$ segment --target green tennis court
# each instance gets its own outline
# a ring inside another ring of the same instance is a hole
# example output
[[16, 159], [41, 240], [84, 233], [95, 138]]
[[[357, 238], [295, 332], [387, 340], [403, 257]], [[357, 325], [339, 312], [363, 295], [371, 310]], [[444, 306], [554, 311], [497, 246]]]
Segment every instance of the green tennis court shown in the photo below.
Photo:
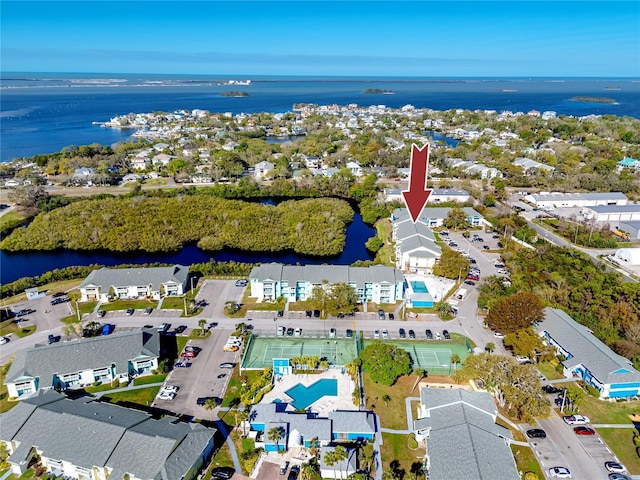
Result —
[[273, 366], [273, 358], [284, 358], [288, 359], [298, 356], [312, 356], [316, 355], [321, 359], [326, 359], [330, 365], [343, 365], [357, 358], [356, 344], [354, 339], [343, 339], [339, 338], [323, 339], [295, 338], [271, 338], [252, 336], [248, 344], [242, 361], [241, 368], [246, 369], [261, 369]]
[[[469, 354], [467, 347], [461, 344], [450, 342], [394, 341], [385, 341], [385, 343], [390, 343], [406, 350], [410, 355], [413, 361], [413, 368], [421, 368], [436, 373], [448, 374], [451, 366], [451, 356], [456, 353], [462, 362]], [[369, 340], [364, 342], [365, 346], [373, 342]]]

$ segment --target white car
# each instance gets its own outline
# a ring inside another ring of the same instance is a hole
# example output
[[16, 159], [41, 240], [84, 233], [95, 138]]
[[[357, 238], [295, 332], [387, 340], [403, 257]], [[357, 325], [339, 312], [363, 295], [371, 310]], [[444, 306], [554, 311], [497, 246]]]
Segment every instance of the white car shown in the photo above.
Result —
[[550, 476], [554, 478], [572, 478], [572, 475], [569, 469], [565, 467], [552, 467], [549, 471]]
[[380, 337], [380, 331], [376, 329], [375, 331], [374, 329], [373, 335], [375, 339], [379, 339]]
[[160, 392], [163, 393], [167, 392], [168, 393], [177, 393], [177, 392], [179, 389], [179, 387], [172, 385], [164, 385], [161, 390]]
[[617, 462], [609, 461], [604, 463], [604, 465], [608, 472], [615, 473], [626, 473], [627, 471], [626, 467], [625, 466]]
[[335, 338], [336, 336], [336, 330], [335, 328], [331, 328], [329, 333], [329, 337], [331, 338]]
[[590, 423], [590, 421], [588, 417], [581, 415], [570, 415], [568, 416], [564, 416], [563, 419], [568, 425], [585, 425]]
[[389, 337], [387, 329], [383, 329], [382, 332], [382, 338], [384, 339], [388, 339]]
[[504, 338], [504, 334], [503, 334], [499, 332], [495, 332], [494, 335], [495, 338], [500, 338], [500, 339]]
[[285, 327], [283, 326], [279, 326], [278, 329], [277, 336], [284, 336], [285, 334]]
[[530, 358], [526, 356], [515, 355], [517, 356], [515, 358], [518, 363], [527, 363], [531, 362]]
[[441, 338], [441, 334], [439, 332], [435, 332], [434, 335], [436, 340], [440, 340]]
[[174, 400], [176, 396], [177, 395], [173, 392], [163, 391], [162, 390], [158, 396], [158, 399], [165, 400]]
[[9, 338], [7, 337], [2, 336], [1, 338], [0, 336], [0, 345], [3, 345], [9, 342]]
[[294, 336], [299, 337], [300, 337], [302, 333], [302, 329], [299, 327], [295, 329]]

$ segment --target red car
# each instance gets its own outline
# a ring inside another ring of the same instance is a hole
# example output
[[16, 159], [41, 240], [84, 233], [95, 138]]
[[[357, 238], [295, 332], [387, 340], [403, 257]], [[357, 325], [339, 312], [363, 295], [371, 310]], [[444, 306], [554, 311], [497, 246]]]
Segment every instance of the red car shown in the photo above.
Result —
[[193, 358], [198, 354], [194, 351], [184, 351], [186, 352], [182, 352], [180, 356], [183, 358]]
[[582, 426], [577, 426], [579, 427], [574, 427], [574, 430], [575, 434], [580, 435], [595, 435], [595, 430], [591, 428]]

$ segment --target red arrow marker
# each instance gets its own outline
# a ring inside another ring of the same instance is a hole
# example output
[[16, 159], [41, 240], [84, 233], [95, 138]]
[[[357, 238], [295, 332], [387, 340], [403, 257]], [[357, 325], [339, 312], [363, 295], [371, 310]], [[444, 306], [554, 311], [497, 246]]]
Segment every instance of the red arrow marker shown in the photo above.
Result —
[[433, 189], [426, 189], [426, 184], [428, 168], [429, 150], [429, 146], [427, 143], [420, 149], [413, 143], [410, 162], [409, 190], [402, 191], [403, 196], [413, 222], [415, 224]]

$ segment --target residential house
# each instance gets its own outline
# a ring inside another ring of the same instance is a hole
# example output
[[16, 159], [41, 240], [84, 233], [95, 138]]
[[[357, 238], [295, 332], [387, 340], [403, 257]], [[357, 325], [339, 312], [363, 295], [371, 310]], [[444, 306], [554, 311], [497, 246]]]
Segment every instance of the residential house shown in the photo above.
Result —
[[426, 223], [419, 221], [414, 224], [410, 218], [403, 218], [396, 221], [392, 221], [392, 238], [395, 242], [396, 266], [399, 270], [406, 272], [416, 272], [427, 273], [432, 271], [433, 267], [441, 255], [441, 247], [437, 244], [432, 230], [428, 227]]
[[614, 352], [601, 341], [594, 336], [591, 330], [578, 323], [562, 310], [551, 308], [545, 308], [545, 320], [535, 327], [538, 333], [566, 359], [562, 362], [565, 378], [581, 380], [598, 390], [601, 398], [628, 398], [640, 395], [640, 372], [634, 368], [630, 360]]
[[351, 161], [346, 164], [346, 168], [350, 171], [352, 175], [356, 177], [360, 177], [363, 175], [363, 171], [361, 166], [356, 162], [355, 161]]
[[521, 157], [515, 159], [512, 163], [517, 166], [520, 166], [523, 170], [525, 174], [531, 174], [532, 171], [539, 170], [543, 170], [548, 172], [552, 172], [556, 169], [551, 166], [543, 164], [534, 160], [525, 157]]
[[620, 169], [626, 168], [634, 170], [639, 170], [640, 168], [640, 161], [630, 157], [626, 157], [619, 161], [617, 165], [618, 165]]
[[131, 160], [131, 166], [133, 169], [140, 170], [145, 170], [149, 164], [150, 163], [150, 159], [148, 157], [144, 156], [138, 156], [140, 155], [133, 157]]
[[335, 464], [329, 465], [325, 462], [325, 456], [327, 453], [335, 451], [335, 447], [329, 446], [324, 446], [320, 448], [320, 458], [319, 465], [321, 478], [347, 479], [357, 471], [357, 448], [346, 448], [347, 455], [346, 459], [336, 462]]
[[[447, 189], [438, 188], [433, 189], [426, 203], [433, 203], [452, 202], [463, 203], [468, 202], [471, 198], [470, 194], [466, 191], [461, 189]], [[404, 202], [404, 198], [402, 194], [403, 189], [397, 188], [384, 188], [382, 194], [382, 198], [388, 203], [395, 201]]]
[[143, 298], [150, 297], [157, 299], [166, 296], [176, 296], [183, 295], [186, 290], [188, 275], [188, 267], [180, 265], [168, 267], [136, 268], [115, 269], [104, 268], [92, 271], [80, 285], [81, 301], [89, 301], [94, 300], [103, 301], [109, 301], [110, 297], [121, 298]]
[[414, 421], [414, 430], [417, 441], [426, 441], [426, 475], [429, 480], [448, 480], [453, 478], [459, 480], [520, 480], [515, 461], [509, 446], [512, 437], [509, 429], [496, 424], [497, 408], [489, 392], [478, 392], [456, 389], [421, 388], [419, 418]]
[[261, 161], [256, 164], [254, 168], [254, 176], [256, 180], [260, 180], [266, 177], [269, 177], [272, 170], [274, 170], [275, 166], [273, 163], [266, 161]]
[[109, 383], [115, 380], [129, 381], [130, 378], [149, 374], [158, 367], [158, 359], [160, 355], [160, 343], [157, 331], [153, 329], [143, 329], [67, 342], [61, 342], [18, 350], [5, 379], [9, 396], [20, 399], [28, 397], [42, 390], [52, 389], [63, 390], [79, 388], [91, 385], [95, 382]]
[[401, 271], [387, 266], [377, 265], [369, 267], [354, 267], [339, 265], [286, 265], [274, 263], [260, 265], [253, 268], [249, 276], [252, 298], [256, 298], [258, 302], [267, 301], [273, 301], [281, 297], [285, 298], [290, 302], [307, 300], [312, 294], [313, 288], [325, 284], [346, 283], [354, 288], [358, 296], [360, 302], [394, 303], [403, 297], [404, 287], [404, 277]]
[[213, 451], [215, 430], [196, 422], [186, 423], [173, 416], [154, 418], [151, 414], [96, 400], [92, 397], [68, 398], [64, 395], [53, 391], [48, 391], [24, 401], [0, 416], [0, 441], [6, 448], [9, 471], [15, 475], [23, 474], [37, 455], [42, 465], [52, 477], [79, 480], [149, 480], [153, 479], [180, 480], [192, 480], [197, 478], [210, 459]]
[[155, 155], [152, 159], [153, 165], [160, 164], [164, 166], [167, 166], [170, 161], [176, 157], [163, 153], [159, 153], [161, 154]]

